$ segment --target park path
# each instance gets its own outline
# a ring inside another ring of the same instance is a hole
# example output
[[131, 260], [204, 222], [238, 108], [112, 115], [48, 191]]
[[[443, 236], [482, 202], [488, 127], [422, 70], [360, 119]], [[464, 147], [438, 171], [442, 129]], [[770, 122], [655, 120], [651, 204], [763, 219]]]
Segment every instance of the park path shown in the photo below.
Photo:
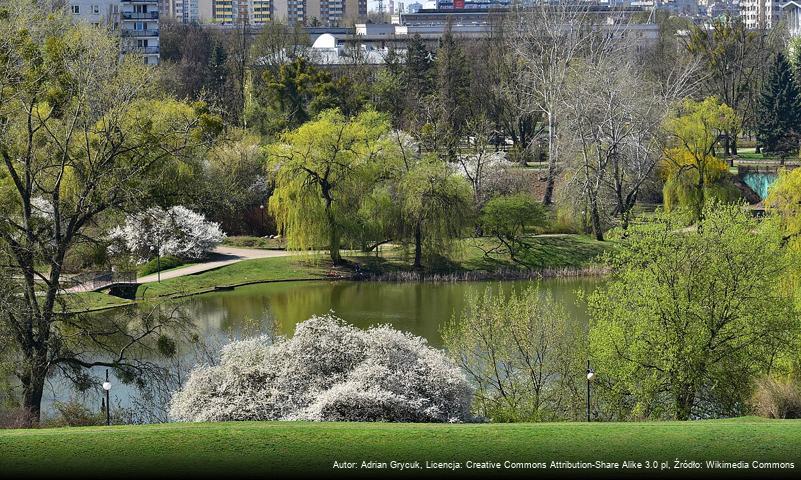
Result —
[[[253, 249], [241, 248], [222, 246], [218, 246], [212, 253], [207, 261], [200, 263], [161, 272], [161, 280], [163, 280], [200, 273], [236, 263], [246, 260], [276, 257], [281, 257], [295, 254], [296, 252], [281, 250]], [[137, 279], [138, 284], [158, 282], [158, 274], [151, 274]]]

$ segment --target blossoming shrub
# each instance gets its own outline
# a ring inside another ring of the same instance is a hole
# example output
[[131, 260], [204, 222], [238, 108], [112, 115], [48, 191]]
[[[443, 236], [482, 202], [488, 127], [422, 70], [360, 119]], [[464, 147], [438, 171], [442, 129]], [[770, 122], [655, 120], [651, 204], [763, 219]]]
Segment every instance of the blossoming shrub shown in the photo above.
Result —
[[170, 412], [174, 419], [182, 421], [279, 420], [446, 422], [468, 421], [472, 390], [462, 372], [441, 352], [427, 345], [425, 339], [384, 326], [359, 330], [330, 315], [312, 318], [297, 325], [293, 338], [273, 340], [267, 337], [232, 342], [223, 348], [219, 365], [195, 367], [183, 389], [173, 396]]
[[209, 221], [202, 215], [182, 206], [174, 206], [166, 210], [159, 207], [151, 207], [145, 211], [130, 215], [126, 219], [125, 224], [110, 231], [111, 253], [130, 252], [138, 263], [143, 263], [156, 256], [156, 248], [161, 256], [173, 256], [186, 260], [199, 259], [218, 245], [226, 238], [218, 223]]

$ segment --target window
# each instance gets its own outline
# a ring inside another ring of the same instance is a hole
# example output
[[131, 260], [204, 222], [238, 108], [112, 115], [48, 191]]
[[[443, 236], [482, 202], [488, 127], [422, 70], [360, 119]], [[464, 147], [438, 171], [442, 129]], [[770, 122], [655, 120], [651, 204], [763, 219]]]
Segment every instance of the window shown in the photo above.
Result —
[[77, 15], [81, 14], [80, 13], [80, 6], [78, 5], [73, 5], [72, 4], [71, 9], [72, 14]]
[[100, 12], [100, 6], [98, 5], [92, 5], [92, 12], [93, 14], [98, 15]]

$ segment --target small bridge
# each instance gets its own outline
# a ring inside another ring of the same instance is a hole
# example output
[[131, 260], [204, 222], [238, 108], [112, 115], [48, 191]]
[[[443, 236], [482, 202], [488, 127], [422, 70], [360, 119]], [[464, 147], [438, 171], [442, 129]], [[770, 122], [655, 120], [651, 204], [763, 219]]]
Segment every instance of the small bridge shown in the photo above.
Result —
[[74, 293], [96, 291], [107, 289], [121, 289], [123, 290], [133, 288], [138, 285], [136, 272], [124, 272], [105, 271], [101, 272], [86, 272], [72, 276], [66, 283], [67, 287], [65, 290], [70, 293]]

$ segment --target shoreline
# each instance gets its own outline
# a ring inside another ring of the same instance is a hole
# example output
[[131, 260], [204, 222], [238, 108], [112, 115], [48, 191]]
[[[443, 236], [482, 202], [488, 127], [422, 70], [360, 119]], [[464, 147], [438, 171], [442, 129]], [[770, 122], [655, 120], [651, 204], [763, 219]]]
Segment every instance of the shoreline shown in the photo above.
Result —
[[156, 296], [149, 298], [145, 297], [132, 299], [128, 302], [65, 312], [66, 315], [93, 313], [131, 306], [152, 301], [166, 301], [192, 297], [212, 293], [234, 290], [241, 287], [264, 284], [321, 281], [335, 281], [398, 283], [444, 283], [498, 281], [533, 280], [588, 277], [603, 277], [610, 273], [610, 268], [602, 265], [591, 265], [584, 267], [568, 267], [533, 269], [528, 270], [518, 269], [502, 269], [494, 271], [469, 271], [446, 273], [432, 273], [408, 271], [387, 272], [375, 274], [357, 272], [349, 275], [257, 280], [218, 285], [193, 291]]

